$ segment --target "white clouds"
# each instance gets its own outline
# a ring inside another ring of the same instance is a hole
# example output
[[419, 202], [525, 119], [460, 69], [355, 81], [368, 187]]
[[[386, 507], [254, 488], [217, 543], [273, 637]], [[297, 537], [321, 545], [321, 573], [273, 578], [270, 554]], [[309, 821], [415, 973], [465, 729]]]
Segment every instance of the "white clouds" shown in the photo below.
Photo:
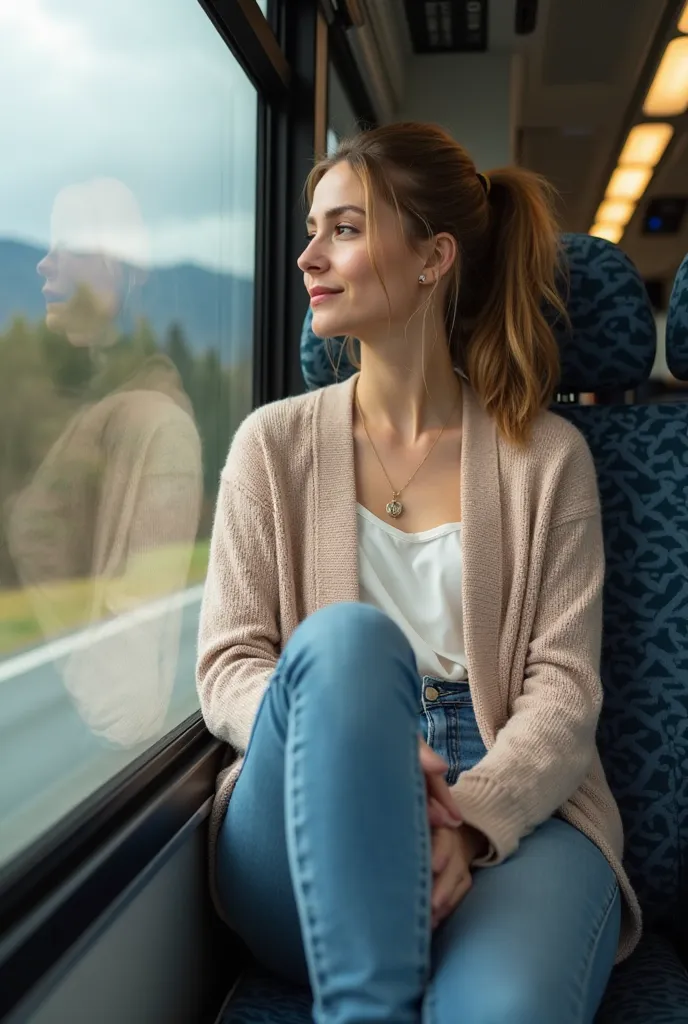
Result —
[[156, 224], [150, 236], [151, 250], [151, 263], [161, 266], [187, 261], [208, 265], [218, 270], [249, 278], [253, 277], [255, 242], [253, 215], [238, 213], [230, 216], [209, 216], [195, 221], [177, 220], [172, 219]]
[[0, 165], [0, 236], [47, 240], [53, 199], [64, 186], [96, 177], [118, 178], [133, 192], [140, 207], [157, 254], [166, 261], [189, 259], [220, 270], [228, 259], [232, 266], [247, 266], [244, 254], [253, 251], [253, 231], [256, 113], [256, 93], [199, 6], [189, 0], [122, 0], [108, 4], [79, 0], [0, 0], [0, 95], [7, 99], [0, 107], [0, 136], [4, 158]]
[[88, 56], [85, 35], [78, 22], [55, 18], [41, 5], [40, 0], [24, 0], [20, 3], [4, 0], [0, 5], [0, 30], [5, 40], [12, 40], [13, 46], [8, 51], [8, 56], [34, 53], [38, 59], [45, 59], [55, 66], [61, 64], [75, 72]]

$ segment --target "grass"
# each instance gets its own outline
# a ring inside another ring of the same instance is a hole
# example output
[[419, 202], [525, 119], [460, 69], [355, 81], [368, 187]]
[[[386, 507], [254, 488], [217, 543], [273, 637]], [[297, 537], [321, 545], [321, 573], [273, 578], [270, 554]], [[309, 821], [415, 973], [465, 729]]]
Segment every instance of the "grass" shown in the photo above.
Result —
[[185, 577], [181, 569], [188, 560], [188, 549], [163, 548], [139, 557], [128, 566], [126, 576], [111, 580], [78, 579], [53, 582], [37, 588], [0, 589], [0, 659], [20, 650], [102, 620], [117, 612], [122, 612], [180, 589], [202, 583], [206, 575], [210, 541], [203, 539], [195, 543]]

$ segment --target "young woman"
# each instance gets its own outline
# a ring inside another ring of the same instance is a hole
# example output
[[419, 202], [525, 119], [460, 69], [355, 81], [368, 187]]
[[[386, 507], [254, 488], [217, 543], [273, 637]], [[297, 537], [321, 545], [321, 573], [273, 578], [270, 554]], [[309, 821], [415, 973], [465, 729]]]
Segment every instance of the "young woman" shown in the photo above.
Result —
[[592, 1021], [615, 960], [628, 954], [639, 937], [639, 908], [621, 866], [622, 827], [594, 745], [602, 695], [599, 673], [603, 547], [594, 467], [584, 441], [570, 425], [545, 410], [558, 379], [557, 350], [541, 308], [556, 298], [557, 235], [544, 185], [530, 173], [512, 168], [481, 176], [467, 153], [439, 127], [398, 123], [359, 135], [315, 167], [308, 180], [308, 244], [300, 259], [318, 337], [349, 335], [360, 349], [360, 372], [344, 383], [257, 410], [239, 429], [222, 476], [200, 632], [198, 683], [208, 728], [242, 755], [220, 782], [213, 827], [217, 895], [225, 917], [263, 964], [289, 978], [311, 984], [318, 1024], [433, 1021], [437, 1024], [580, 1024]]

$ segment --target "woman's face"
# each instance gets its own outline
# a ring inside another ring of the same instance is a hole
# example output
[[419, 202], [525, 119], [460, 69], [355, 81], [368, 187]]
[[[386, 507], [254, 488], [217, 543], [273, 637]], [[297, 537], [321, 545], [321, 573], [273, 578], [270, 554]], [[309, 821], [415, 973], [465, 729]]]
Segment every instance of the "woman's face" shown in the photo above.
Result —
[[404, 236], [396, 209], [378, 199], [375, 206], [376, 231], [371, 243], [379, 276], [369, 254], [366, 236], [366, 218], [364, 189], [358, 177], [346, 162], [342, 161], [329, 170], [317, 185], [307, 223], [309, 243], [298, 261], [311, 301], [313, 316], [312, 329], [319, 337], [331, 337], [348, 334], [370, 342], [405, 327], [422, 300], [418, 278], [424, 267], [424, 256], [412, 250]]
[[98, 254], [76, 254], [63, 249], [56, 249], [50, 251], [38, 264], [37, 271], [45, 280], [43, 293], [46, 304], [46, 323], [49, 329], [57, 333], [64, 333], [75, 347], [86, 346], [94, 342], [114, 319], [120, 307], [123, 274], [121, 266], [115, 261]]

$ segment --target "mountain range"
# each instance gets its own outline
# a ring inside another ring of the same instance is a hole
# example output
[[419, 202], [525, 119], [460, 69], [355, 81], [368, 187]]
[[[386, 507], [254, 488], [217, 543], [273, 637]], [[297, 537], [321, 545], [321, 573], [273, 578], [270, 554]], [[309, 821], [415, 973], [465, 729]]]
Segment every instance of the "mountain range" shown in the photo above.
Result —
[[[146, 319], [162, 344], [170, 327], [175, 324], [180, 327], [191, 350], [197, 355], [214, 348], [218, 350], [224, 365], [243, 362], [252, 352], [253, 283], [233, 275], [210, 271], [194, 264], [179, 264], [169, 267], [151, 269], [137, 301], [137, 314]], [[45, 303], [41, 292], [42, 281], [35, 268], [46, 252], [41, 248], [14, 240], [0, 239], [0, 332], [6, 328], [13, 317], [19, 315], [30, 321], [40, 320], [45, 314]]]

